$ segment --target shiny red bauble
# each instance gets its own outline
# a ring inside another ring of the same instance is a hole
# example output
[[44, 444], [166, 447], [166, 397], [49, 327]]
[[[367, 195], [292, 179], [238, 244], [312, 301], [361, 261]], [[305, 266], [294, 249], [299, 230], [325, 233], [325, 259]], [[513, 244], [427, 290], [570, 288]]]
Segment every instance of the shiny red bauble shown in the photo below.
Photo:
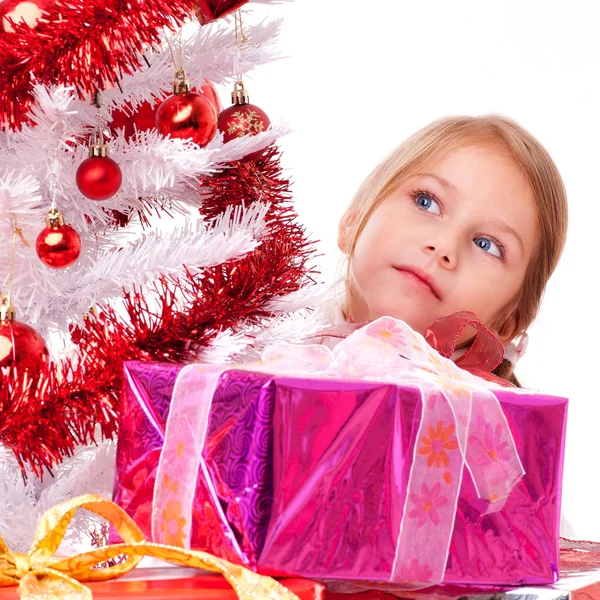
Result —
[[196, 10], [199, 21], [203, 25], [226, 15], [238, 9], [242, 6], [246, 4], [249, 0], [198, 0]]
[[94, 156], [88, 158], [82, 162], [77, 171], [76, 176], [76, 180], [77, 186], [81, 193], [89, 199], [99, 201], [109, 199], [117, 193], [122, 183], [122, 174], [119, 165], [109, 157], [105, 156]]
[[235, 138], [242, 137], [246, 135], [255, 135], [264, 131], [270, 126], [270, 119], [264, 111], [255, 105], [249, 104], [233, 105], [225, 109], [219, 114], [218, 121], [218, 129], [222, 132], [225, 144]]
[[128, 141], [135, 135], [136, 131], [142, 132], [150, 130], [155, 127], [155, 115], [158, 103], [152, 104], [146, 100], [132, 110], [131, 105], [127, 104], [121, 109], [115, 109], [112, 113], [109, 128], [114, 136], [118, 130], [123, 130], [125, 139]]
[[44, 15], [44, 11], [48, 9], [52, 3], [52, 0], [5, 0], [0, 3], [0, 8], [1, 30], [9, 33], [15, 31], [11, 21], [15, 23], [25, 22], [31, 28], [35, 28], [40, 18]]
[[[270, 120], [266, 113], [258, 107], [249, 103], [239, 105], [235, 104], [225, 109], [219, 114], [218, 121], [218, 129], [223, 135], [223, 141], [226, 143], [236, 138], [242, 137], [246, 135], [255, 135], [264, 131], [270, 126]], [[244, 157], [245, 161], [251, 160], [261, 155], [264, 150], [259, 150]]]
[[0, 368], [16, 366], [20, 369], [27, 369], [32, 374], [38, 373], [47, 364], [49, 355], [46, 345], [42, 337], [31, 327], [16, 320], [2, 319], [0, 323]]
[[81, 242], [80, 237], [75, 229], [65, 224], [57, 227], [45, 227], [38, 236], [36, 242], [36, 252], [42, 263], [49, 267], [57, 269], [67, 268], [76, 262], [81, 252]]
[[156, 113], [156, 127], [160, 134], [174, 138], [189, 139], [202, 147], [206, 146], [214, 137], [217, 127], [217, 114], [210, 101], [205, 97], [193, 92], [173, 94], [162, 102]]
[[[159, 99], [152, 103], [145, 101], [132, 110], [130, 106], [126, 106], [122, 109], [113, 109], [111, 122], [109, 126], [111, 131], [115, 132], [122, 129], [126, 140], [128, 141], [138, 132], [148, 131], [156, 127], [156, 113], [163, 99]], [[222, 110], [222, 106], [215, 86], [209, 82], [200, 88], [200, 93], [207, 98], [213, 106], [217, 114]], [[190, 90], [196, 92], [195, 87]]]
[[[200, 93], [206, 97], [210, 101], [214, 108], [217, 115], [222, 111], [222, 105], [218, 93], [215, 87], [211, 82], [207, 81], [207, 83], [200, 88]], [[196, 91], [193, 87], [192, 92]]]

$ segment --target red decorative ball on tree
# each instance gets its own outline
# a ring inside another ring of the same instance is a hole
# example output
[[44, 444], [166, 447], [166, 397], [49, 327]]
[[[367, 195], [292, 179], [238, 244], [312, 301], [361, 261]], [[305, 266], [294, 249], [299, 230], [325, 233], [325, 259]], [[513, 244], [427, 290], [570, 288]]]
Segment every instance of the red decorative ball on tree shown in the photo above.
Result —
[[[249, 96], [241, 81], [236, 82], [232, 96], [233, 105], [225, 109], [219, 114], [218, 121], [218, 129], [223, 135], [223, 139], [225, 143], [237, 138], [249, 135], [255, 135], [267, 130], [270, 125], [270, 120], [265, 112], [257, 106], [249, 103]], [[261, 155], [264, 150], [259, 150], [244, 157], [244, 160], [251, 160]]]
[[214, 137], [217, 127], [217, 114], [211, 102], [205, 97], [191, 91], [190, 83], [183, 72], [179, 71], [174, 82], [174, 93], [162, 102], [156, 113], [156, 128], [164, 136], [191, 140], [202, 147], [206, 146]]
[[269, 127], [270, 121], [265, 112], [257, 106], [248, 103], [243, 105], [234, 105], [223, 110], [220, 114], [218, 120], [218, 128], [223, 134], [223, 138], [225, 143], [237, 138], [247, 135], [255, 135], [264, 131]]
[[[217, 90], [213, 83], [205, 79], [206, 83], [200, 89], [200, 93], [206, 97], [210, 101], [214, 108], [217, 115], [221, 112], [222, 106]], [[192, 92], [196, 91], [193, 87]]]
[[30, 326], [15, 320], [15, 314], [14, 309], [6, 298], [2, 298], [2, 303], [0, 307], [0, 368], [16, 366], [20, 369], [27, 369], [32, 376], [38, 374], [47, 364], [49, 356], [48, 350], [42, 337]]
[[46, 266], [57, 269], [67, 268], [76, 262], [81, 252], [81, 242], [80, 237], [76, 231], [70, 226], [65, 224], [63, 216], [57, 209], [50, 209], [47, 219], [47, 225], [39, 234], [36, 241], [36, 251], [39, 258]]
[[90, 146], [90, 157], [83, 161], [79, 167], [76, 174], [76, 179], [77, 187], [83, 195], [92, 200], [99, 201], [109, 199], [117, 193], [122, 183], [122, 175], [120, 167], [115, 161], [108, 157], [108, 150], [101, 136], [99, 137], [94, 137]]
[[238, 9], [249, 1], [247, 0], [198, 0], [196, 13], [201, 24], [203, 25], [226, 15]]
[[0, 3], [1, 30], [8, 33], [13, 32], [14, 28], [11, 21], [16, 24], [23, 22], [27, 24], [30, 28], [35, 28], [39, 20], [51, 4], [53, 0], [5, 0]]
[[[140, 132], [152, 130], [156, 127], [156, 112], [164, 100], [160, 99], [152, 103], [145, 101], [139, 104], [135, 109], [131, 109], [131, 105], [126, 105], [121, 109], [115, 109], [112, 113], [112, 119], [109, 127], [112, 132], [122, 129], [126, 140], [128, 141], [135, 135], [136, 131]], [[200, 93], [211, 103], [217, 115], [223, 109], [215, 85], [208, 81], [205, 85], [200, 88]], [[190, 92], [196, 92], [196, 88], [192, 88]]]
[[160, 101], [158, 101], [153, 104], [147, 101], [145, 101], [137, 105], [133, 110], [129, 102], [120, 109], [116, 109], [112, 111], [111, 120], [109, 127], [110, 131], [115, 134], [117, 130], [122, 129], [124, 133], [124, 137], [128, 141], [135, 135], [136, 131], [141, 132], [150, 130], [155, 128], [156, 110]]

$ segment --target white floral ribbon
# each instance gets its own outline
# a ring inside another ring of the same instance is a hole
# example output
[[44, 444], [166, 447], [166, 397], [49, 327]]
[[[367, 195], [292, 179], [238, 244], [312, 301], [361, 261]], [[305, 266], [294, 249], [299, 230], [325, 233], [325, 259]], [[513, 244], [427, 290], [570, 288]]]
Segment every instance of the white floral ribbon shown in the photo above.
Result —
[[442, 582], [446, 567], [464, 466], [469, 470], [479, 497], [489, 501], [488, 513], [501, 509], [508, 495], [524, 473], [508, 424], [497, 399], [491, 390], [500, 386], [472, 375], [442, 356], [404, 322], [390, 317], [382, 317], [351, 334], [332, 350], [322, 345], [295, 345], [280, 343], [267, 347], [260, 363], [222, 367], [191, 365], [181, 370], [175, 385], [155, 484], [153, 510], [153, 537], [155, 542], [174, 544], [189, 548], [192, 507], [199, 470], [211, 486], [201, 456], [205, 441], [212, 399], [221, 372], [233, 368], [267, 372], [271, 374], [336, 378], [357, 378], [416, 386], [421, 392], [422, 412], [392, 569], [389, 581], [413, 589]]

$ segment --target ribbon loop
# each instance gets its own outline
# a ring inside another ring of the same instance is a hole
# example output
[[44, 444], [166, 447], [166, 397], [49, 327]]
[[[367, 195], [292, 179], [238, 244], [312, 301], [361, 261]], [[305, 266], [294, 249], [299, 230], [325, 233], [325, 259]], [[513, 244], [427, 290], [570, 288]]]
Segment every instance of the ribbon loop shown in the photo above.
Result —
[[[46, 512], [41, 518], [31, 551], [28, 555], [11, 552], [0, 536], [0, 586], [18, 585], [21, 600], [41, 600], [45, 598], [56, 598], [74, 600], [92, 600], [92, 592], [80, 582], [105, 581], [121, 576], [130, 571], [147, 555], [177, 564], [220, 573], [228, 580], [241, 600], [252, 600], [259, 596], [276, 600], [299, 600], [294, 594], [269, 577], [264, 577], [206, 553], [186, 550], [146, 542], [141, 531], [130, 517], [116, 504], [97, 495], [85, 495], [62, 503]], [[78, 508], [85, 508], [108, 520], [118, 531], [125, 543], [105, 547], [71, 557], [58, 559], [53, 557], [75, 512]], [[121, 555], [126, 555], [128, 560], [108, 568], [96, 568], [99, 564]]]
[[465, 370], [474, 370], [482, 372], [490, 372], [500, 365], [504, 356], [504, 348], [501, 341], [486, 327], [478, 319], [475, 314], [469, 311], [460, 311], [449, 316], [438, 319], [426, 331], [425, 338], [430, 345], [446, 358], [450, 358], [456, 349], [457, 344], [464, 331], [469, 327], [473, 328], [476, 333], [474, 338], [467, 351], [455, 363]]
[[29, 573], [30, 569], [31, 569], [29, 557], [27, 555], [16, 553], [11, 556], [14, 560], [14, 579], [19, 580]]
[[48, 598], [59, 600], [92, 600], [93, 596], [91, 590], [74, 579], [57, 572], [45, 569], [40, 569], [32, 573], [28, 573], [20, 580], [18, 589], [21, 600], [40, 600]]
[[[145, 541], [144, 535], [132, 519], [121, 509], [115, 504], [95, 495], [85, 495], [79, 497], [76, 505], [70, 500], [58, 504], [53, 510], [42, 515], [36, 533], [36, 537], [30, 553], [31, 560], [41, 564], [50, 559], [58, 548], [71, 521], [77, 509], [84, 508], [111, 522], [124, 542], [135, 543]], [[92, 565], [86, 564], [83, 568], [73, 569], [73, 561], [67, 560], [53, 562], [53, 568], [58, 571], [69, 571], [75, 579], [93, 580], [97, 574], [90, 569], [107, 559], [99, 558], [97, 562]], [[113, 572], [119, 575], [134, 568], [141, 560], [141, 556], [128, 556], [126, 562], [106, 568], [103, 573], [103, 580]]]

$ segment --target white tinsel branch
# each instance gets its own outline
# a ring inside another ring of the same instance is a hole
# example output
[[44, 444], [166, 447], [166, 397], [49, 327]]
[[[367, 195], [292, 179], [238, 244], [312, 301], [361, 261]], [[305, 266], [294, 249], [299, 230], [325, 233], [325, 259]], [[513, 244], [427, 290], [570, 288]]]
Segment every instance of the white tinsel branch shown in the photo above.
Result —
[[[85, 494], [98, 494], [111, 498], [114, 478], [115, 455], [116, 443], [112, 441], [106, 441], [78, 449], [73, 457], [68, 458], [57, 467], [54, 477], [47, 475], [41, 480], [30, 473], [24, 482], [18, 463], [11, 452], [0, 446], [0, 533], [11, 550], [18, 552], [28, 552], [33, 541], [39, 517], [47, 510], [62, 501]], [[98, 519], [90, 513], [83, 511], [74, 518], [59, 552], [64, 555], [87, 550], [91, 547], [91, 532], [98, 529]]]
[[[119, 136], [110, 143], [111, 157], [119, 163], [123, 174], [123, 183], [118, 194], [106, 202], [94, 202], [83, 197], [75, 184], [75, 172], [87, 155], [87, 140], [96, 123], [96, 109], [87, 101], [80, 101], [72, 89], [61, 87], [47, 88], [37, 85], [34, 89], [35, 102], [30, 112], [35, 126], [26, 126], [19, 132], [0, 132], [0, 165], [16, 174], [28, 170], [34, 177], [47, 207], [53, 194], [53, 172], [57, 173], [56, 186], [57, 207], [65, 213], [68, 222], [79, 231], [101, 232], [112, 223], [112, 217], [104, 209], [115, 209], [127, 214], [143, 207], [159, 211], [167, 202], [179, 211], [182, 203], [198, 205], [199, 200], [190, 192], [199, 177], [209, 175], [224, 162], [239, 159], [249, 153], [267, 146], [287, 132], [288, 126], [278, 126], [254, 137], [243, 138], [224, 145], [219, 133], [206, 148], [200, 148], [188, 141], [166, 139], [154, 132], [140, 135], [129, 143]], [[219, 21], [208, 26], [199, 27], [197, 32], [183, 42], [186, 67], [190, 76], [201, 85], [206, 76], [219, 84], [276, 58], [275, 40], [280, 28], [279, 21], [247, 27], [245, 31], [249, 41], [237, 51], [233, 27]], [[152, 54], [151, 66], [126, 77], [120, 84], [122, 91], [117, 88], [104, 92], [104, 105], [100, 111], [105, 124], [109, 122], [111, 109], [119, 107], [126, 110], [123, 103], [130, 101], [134, 104], [162, 96], [170, 90], [173, 71], [169, 49], [165, 42], [161, 51]]]
[[[212, 364], [221, 364], [256, 361], [260, 359], [262, 352], [267, 345], [278, 342], [303, 343], [307, 338], [328, 325], [328, 318], [324, 306], [330, 291], [319, 284], [311, 284], [297, 291], [273, 300], [266, 305], [264, 309], [272, 311], [272, 316], [264, 319], [259, 323], [251, 326], [244, 322], [238, 329], [228, 329], [220, 332], [216, 335], [211, 344], [198, 355], [197, 361]], [[308, 311], [308, 306], [318, 308]]]
[[[206, 79], [218, 85], [229, 83], [239, 75], [247, 73], [258, 66], [280, 58], [276, 45], [276, 39], [280, 32], [281, 19], [250, 26], [244, 31], [249, 41], [241, 47], [238, 54], [233, 26], [221, 21], [202, 27], [182, 42], [185, 70], [193, 86], [202, 86]], [[134, 108], [144, 101], [166, 97], [171, 91], [171, 85], [174, 75], [174, 68], [166, 39], [160, 52], [150, 52], [145, 56], [151, 66], [142, 65], [141, 70], [133, 75], [127, 75], [119, 82], [121, 89], [116, 88], [103, 92], [104, 100], [109, 108], [123, 108], [123, 104], [128, 103]], [[177, 57], [179, 53], [179, 41], [168, 39], [175, 47]]]
[[[134, 285], [144, 286], [164, 275], [183, 276], [185, 266], [191, 271], [215, 265], [241, 256], [255, 249], [265, 231], [265, 216], [269, 206], [258, 202], [245, 209], [240, 207], [230, 208], [208, 226], [203, 221], [187, 222], [169, 232], [153, 230], [129, 244], [104, 247], [95, 246], [72, 267], [59, 271], [48, 269], [36, 258], [34, 248], [20, 249], [15, 273], [13, 298], [19, 309], [20, 319], [36, 326], [41, 332], [79, 322], [92, 306], [121, 297], [123, 288], [129, 289]], [[8, 276], [8, 266], [0, 263], [0, 268]]]
[[5, 245], [10, 242], [14, 229], [16, 216], [16, 226], [22, 229], [36, 225], [43, 221], [43, 211], [40, 207], [41, 196], [39, 192], [39, 184], [31, 171], [26, 170], [20, 171], [11, 171], [3, 168], [0, 172], [0, 240]]
[[[76, 170], [87, 155], [87, 148], [80, 144], [75, 146], [70, 132], [78, 127], [90, 109], [76, 99], [74, 91], [63, 88], [48, 89], [37, 85], [33, 91], [36, 98], [33, 112], [37, 127], [25, 127], [20, 134], [0, 134], [0, 162], [15, 181], [27, 177], [31, 188], [39, 190], [23, 201], [20, 211], [28, 223], [34, 224], [36, 218], [41, 226], [33, 232], [25, 231], [29, 236], [36, 235], [44, 224], [40, 216], [49, 206], [52, 195], [54, 171], [59, 175], [55, 178], [57, 207], [64, 213], [67, 221], [80, 233], [103, 231], [114, 219], [106, 210], [114, 209], [127, 214], [133, 210], [144, 208], [157, 211], [166, 204], [179, 213], [184, 205], [200, 206], [200, 196], [194, 193], [199, 178], [213, 173], [224, 163], [235, 160], [269, 145], [289, 131], [289, 127], [281, 124], [257, 135], [239, 138], [223, 145], [221, 134], [217, 135], [207, 147], [201, 148], [189, 140], [165, 138], [154, 131], [140, 133], [128, 142], [120, 135], [111, 142], [111, 157], [118, 162], [124, 177], [119, 192], [111, 199], [99, 203], [83, 197], [76, 185]], [[18, 197], [24, 197], [17, 189]], [[43, 198], [40, 203], [40, 190]]]
[[[35, 101], [31, 114], [36, 126], [25, 126], [20, 133], [0, 133], [0, 160], [6, 170], [0, 173], [0, 242], [5, 247], [12, 239], [15, 213], [29, 247], [17, 244], [13, 297], [19, 309], [21, 319], [38, 327], [44, 333], [77, 321], [94, 305], [120, 297], [122, 288], [150, 283], [160, 276], [182, 274], [185, 265], [192, 269], [219, 263], [242, 255], [255, 247], [262, 232], [262, 216], [252, 225], [252, 210], [237, 216], [230, 230], [228, 213], [210, 233], [203, 224], [196, 228], [188, 224], [169, 232], [152, 231], [137, 239], [136, 223], [120, 230], [112, 228], [112, 209], [127, 214], [137, 210], [186, 214], [201, 207], [202, 194], [198, 187], [199, 180], [214, 173], [225, 164], [268, 146], [290, 129], [285, 125], [279, 125], [255, 136], [246, 136], [224, 144], [220, 133], [203, 149], [187, 140], [165, 139], [154, 131], [138, 133], [131, 141], [119, 134], [110, 140], [111, 157], [121, 166], [123, 181], [120, 191], [110, 200], [96, 203], [82, 196], [75, 183], [75, 171], [87, 155], [87, 139], [96, 122], [96, 109], [87, 101], [80, 101], [70, 88], [35, 86]], [[245, 27], [248, 42], [236, 49], [233, 26], [225, 19], [197, 31], [183, 42], [184, 61], [189, 77], [199, 85], [206, 78], [216, 83], [229, 81], [263, 63], [277, 58], [274, 40], [279, 32], [280, 21]], [[151, 65], [120, 81], [121, 88], [105, 91], [101, 117], [108, 124], [111, 110], [159, 97], [169, 90], [173, 69], [167, 43], [161, 50], [148, 57]], [[53, 195], [67, 222], [79, 232], [82, 240], [82, 254], [75, 265], [62, 272], [44, 267], [35, 254], [34, 242], [44, 223], [44, 216]], [[272, 303], [271, 309], [276, 317], [295, 310], [302, 304], [298, 294], [294, 303], [290, 298]], [[237, 332], [232, 332], [229, 341], [219, 337], [222, 347], [230, 346], [229, 354], [235, 354], [245, 345], [252, 345], [252, 335], [243, 344]], [[8, 280], [8, 260], [0, 264], [0, 284]]]

